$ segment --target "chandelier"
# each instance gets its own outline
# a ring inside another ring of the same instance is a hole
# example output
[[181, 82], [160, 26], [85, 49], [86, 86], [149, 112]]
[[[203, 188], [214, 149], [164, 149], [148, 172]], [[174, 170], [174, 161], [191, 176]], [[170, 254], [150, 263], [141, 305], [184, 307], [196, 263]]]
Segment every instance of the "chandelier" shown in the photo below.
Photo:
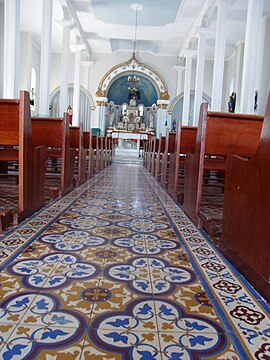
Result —
[[[127, 79], [127, 80], [129, 84], [128, 89], [130, 96], [131, 97], [136, 99], [136, 95], [138, 90], [138, 83], [140, 79], [136, 76], [134, 72], [135, 66], [134, 62], [132, 66], [133, 67], [133, 71], [132, 75], [129, 75]], [[135, 23], [134, 41], [133, 44], [133, 53], [132, 58], [135, 59], [136, 50], [137, 40], [137, 35], [138, 15], [138, 11], [142, 10], [143, 9], [143, 5], [138, 3], [135, 3], [131, 5], [131, 9], [135, 11], [136, 12]]]

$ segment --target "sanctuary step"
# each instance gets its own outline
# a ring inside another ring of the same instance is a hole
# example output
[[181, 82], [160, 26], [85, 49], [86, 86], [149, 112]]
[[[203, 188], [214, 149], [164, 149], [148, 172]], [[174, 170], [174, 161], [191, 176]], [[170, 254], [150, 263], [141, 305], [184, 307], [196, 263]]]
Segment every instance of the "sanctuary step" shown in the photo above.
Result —
[[112, 162], [116, 164], [126, 164], [143, 165], [143, 161], [144, 161], [142, 157], [139, 157], [139, 150], [137, 149], [133, 149], [115, 148], [114, 150], [114, 154], [112, 158]]
[[136, 157], [120, 156], [113, 156], [112, 161], [115, 164], [126, 164], [139, 165], [143, 165], [143, 158]]

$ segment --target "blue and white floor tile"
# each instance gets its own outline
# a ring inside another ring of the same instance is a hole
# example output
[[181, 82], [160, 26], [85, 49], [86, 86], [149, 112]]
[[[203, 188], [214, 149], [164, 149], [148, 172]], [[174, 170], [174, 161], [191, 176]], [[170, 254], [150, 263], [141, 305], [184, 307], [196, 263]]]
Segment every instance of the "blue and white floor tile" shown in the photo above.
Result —
[[211, 242], [202, 235], [154, 179], [140, 166], [113, 165], [64, 197], [39, 212], [16, 228], [0, 238], [0, 359], [9, 360], [33, 359], [54, 360], [152, 359], [168, 360], [185, 359], [270, 359], [270, 326], [268, 305], [230, 265]]

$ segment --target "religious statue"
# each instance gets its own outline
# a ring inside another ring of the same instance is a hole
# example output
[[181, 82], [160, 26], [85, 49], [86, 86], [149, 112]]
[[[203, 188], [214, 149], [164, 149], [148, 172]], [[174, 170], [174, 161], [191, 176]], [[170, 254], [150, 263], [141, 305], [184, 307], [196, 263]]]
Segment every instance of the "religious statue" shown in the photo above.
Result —
[[137, 103], [136, 101], [136, 97], [134, 96], [130, 99], [129, 104], [129, 106], [134, 107], [136, 107]]
[[34, 88], [31, 89], [30, 100], [30, 105], [33, 105], [34, 107], [35, 103], [34, 105], [35, 97], [36, 94]]
[[254, 102], [254, 114], [257, 114], [258, 102], [258, 93], [259, 92], [255, 91]]
[[112, 101], [110, 101], [108, 105], [108, 111], [109, 123], [109, 127], [112, 127], [114, 118], [115, 116], [115, 109], [114, 102]]
[[228, 112], [234, 113], [235, 109], [236, 101], [236, 93], [234, 92], [233, 91], [229, 98], [228, 105]]
[[68, 104], [67, 111], [68, 115], [72, 115], [73, 113], [72, 107], [69, 105]]
[[174, 118], [172, 125], [172, 132], [176, 132], [176, 121]]
[[67, 109], [68, 119], [69, 125], [72, 125], [72, 121], [73, 111], [71, 105], [68, 105]]
[[149, 128], [152, 129], [153, 129], [154, 125], [154, 113], [151, 111], [149, 115]]

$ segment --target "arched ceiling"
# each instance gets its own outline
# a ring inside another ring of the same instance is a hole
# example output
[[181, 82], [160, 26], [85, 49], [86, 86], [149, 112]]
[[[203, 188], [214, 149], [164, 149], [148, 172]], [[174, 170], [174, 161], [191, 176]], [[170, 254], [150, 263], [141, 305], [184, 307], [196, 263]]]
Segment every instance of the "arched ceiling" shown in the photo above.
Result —
[[[214, 50], [214, 41], [216, 21], [216, 0], [138, 0], [144, 7], [142, 11], [138, 12], [138, 23], [136, 49], [139, 52], [150, 53], [161, 56], [180, 56], [183, 49], [192, 44], [196, 46], [194, 39], [197, 27], [202, 25], [212, 30], [212, 34], [207, 42], [207, 58], [213, 58]], [[68, 11], [75, 24], [71, 37], [71, 43], [75, 43], [76, 35], [80, 36], [90, 54], [97, 53], [109, 54], [119, 51], [132, 52], [134, 46], [135, 20], [135, 11], [130, 7], [134, 0], [53, 0], [53, 51], [61, 53], [62, 43], [62, 30], [54, 21], [63, 19], [63, 12], [62, 7]], [[228, 14], [226, 52], [227, 58], [231, 54], [234, 46], [240, 41], [244, 41], [248, 0], [228, 0], [229, 7]], [[42, 27], [42, 0], [22, 0], [21, 5], [21, 31], [31, 31], [39, 46]], [[264, 15], [270, 15], [270, 0], [264, 0]]]

